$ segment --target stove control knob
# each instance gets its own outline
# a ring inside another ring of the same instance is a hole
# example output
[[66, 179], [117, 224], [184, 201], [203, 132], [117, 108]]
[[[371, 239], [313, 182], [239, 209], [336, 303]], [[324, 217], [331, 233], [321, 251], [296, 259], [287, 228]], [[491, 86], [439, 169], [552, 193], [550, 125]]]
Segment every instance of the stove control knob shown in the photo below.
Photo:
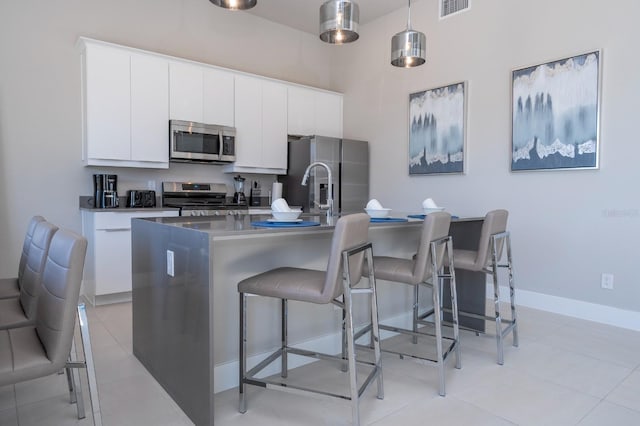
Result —
[[215, 212], [214, 210], [214, 215], [217, 216], [221, 215], [220, 214], [220, 213], [217, 209]]
[[198, 211], [196, 210], [191, 210], [190, 212], [190, 216], [196, 216], [198, 215]]

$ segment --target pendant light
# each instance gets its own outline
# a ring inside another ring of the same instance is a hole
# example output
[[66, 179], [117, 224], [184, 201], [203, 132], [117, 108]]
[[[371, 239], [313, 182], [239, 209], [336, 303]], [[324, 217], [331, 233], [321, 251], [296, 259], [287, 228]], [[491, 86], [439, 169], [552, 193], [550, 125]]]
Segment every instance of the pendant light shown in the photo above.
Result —
[[394, 35], [391, 41], [391, 63], [393, 66], [410, 68], [421, 65], [426, 62], [426, 38], [425, 34], [411, 29], [411, 12], [410, 8], [411, 0], [408, 1], [409, 7], [407, 29]]
[[210, 0], [214, 5], [228, 9], [235, 10], [244, 10], [253, 8], [257, 4], [257, 0]]
[[359, 8], [356, 2], [348, 0], [328, 0], [320, 8], [320, 38], [322, 41], [334, 44], [341, 44], [356, 41], [359, 37], [358, 31], [359, 15]]

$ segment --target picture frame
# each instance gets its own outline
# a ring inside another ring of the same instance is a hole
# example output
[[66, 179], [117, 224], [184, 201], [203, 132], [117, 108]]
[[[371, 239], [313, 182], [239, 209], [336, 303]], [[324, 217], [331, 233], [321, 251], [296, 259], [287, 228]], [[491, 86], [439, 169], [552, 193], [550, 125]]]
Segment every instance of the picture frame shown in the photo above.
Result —
[[467, 100], [467, 82], [463, 81], [435, 88], [409, 94], [409, 144], [408, 167], [410, 176], [419, 175], [446, 174], [461, 174], [465, 172]]
[[601, 81], [602, 55], [601, 49], [524, 68], [513, 70], [511, 78], [512, 107], [511, 158], [511, 171], [573, 170], [578, 169], [599, 169]]

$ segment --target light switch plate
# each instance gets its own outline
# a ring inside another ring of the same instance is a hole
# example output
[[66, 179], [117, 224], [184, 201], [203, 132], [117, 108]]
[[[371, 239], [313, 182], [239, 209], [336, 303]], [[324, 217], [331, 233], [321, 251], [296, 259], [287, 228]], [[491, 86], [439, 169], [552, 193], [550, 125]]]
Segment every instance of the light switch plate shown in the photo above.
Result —
[[172, 277], [176, 276], [175, 275], [174, 268], [174, 252], [170, 250], [167, 250], [167, 274]]

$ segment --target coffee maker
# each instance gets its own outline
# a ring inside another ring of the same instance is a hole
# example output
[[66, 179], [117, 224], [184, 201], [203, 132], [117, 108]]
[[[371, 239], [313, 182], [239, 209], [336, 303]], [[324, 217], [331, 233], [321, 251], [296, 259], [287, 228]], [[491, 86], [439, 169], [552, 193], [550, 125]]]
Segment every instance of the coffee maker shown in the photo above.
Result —
[[109, 174], [93, 174], [94, 196], [94, 208], [117, 208], [119, 205], [117, 191], [117, 175]]
[[244, 193], [244, 186], [245, 178], [238, 175], [234, 178], [234, 184], [235, 192], [233, 198], [233, 203], [236, 204], [242, 205], [246, 204], [246, 197]]

